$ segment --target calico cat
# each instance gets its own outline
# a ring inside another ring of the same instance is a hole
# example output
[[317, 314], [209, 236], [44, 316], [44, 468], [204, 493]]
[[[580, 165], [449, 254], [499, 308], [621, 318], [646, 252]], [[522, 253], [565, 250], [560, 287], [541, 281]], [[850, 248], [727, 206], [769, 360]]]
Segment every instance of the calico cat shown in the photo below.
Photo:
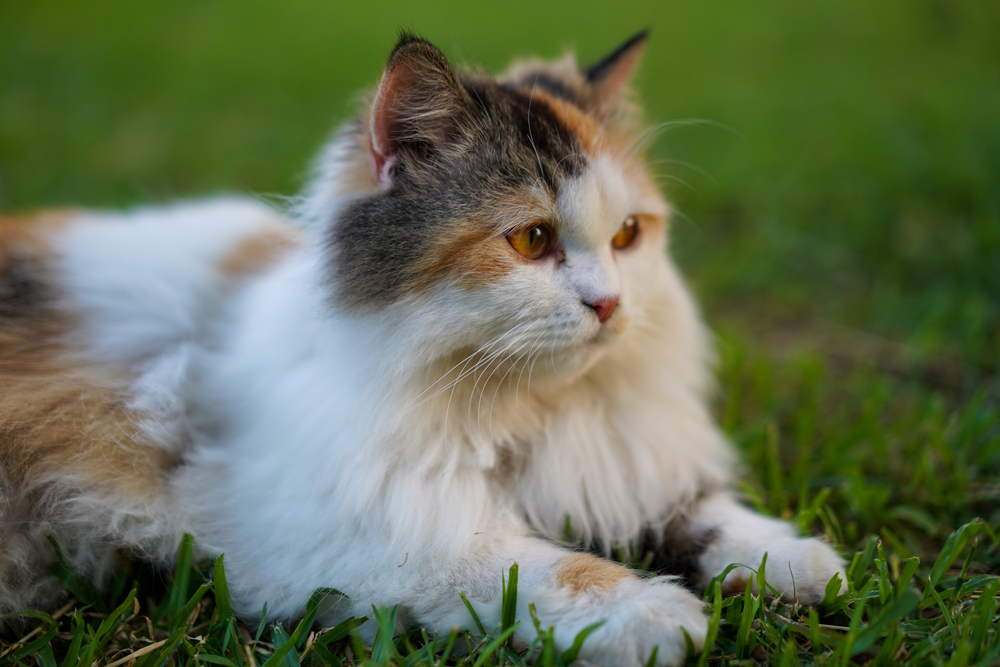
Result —
[[[642, 162], [643, 137], [625, 89], [647, 39], [640, 34], [591, 67], [580, 69], [570, 55], [556, 62], [522, 61], [499, 77], [456, 72], [437, 47], [406, 33], [394, 47], [374, 96], [321, 155], [315, 177], [293, 209], [283, 213], [249, 199], [226, 198], [118, 213], [65, 211], [0, 224], [0, 613], [48, 603], [59, 593], [45, 566], [55, 557], [45, 535], [53, 535], [77, 569], [100, 580], [121, 552], [166, 565], [188, 531], [203, 555], [224, 554], [234, 606], [246, 618], [294, 619], [319, 586], [345, 592], [324, 609], [324, 622], [370, 613], [371, 605], [398, 605], [401, 622], [446, 632], [473, 622], [458, 593], [464, 592], [486, 625], [499, 622], [501, 574], [519, 563], [519, 617], [526, 620], [529, 601], [563, 647], [585, 626], [606, 621], [585, 643], [581, 657], [609, 666], [642, 665], [658, 644], [657, 665], [683, 662], [686, 632], [700, 647], [707, 628], [697, 591], [732, 562], [756, 567], [767, 552], [767, 579], [784, 597], [815, 605], [843, 563], [829, 545], [743, 507], [731, 492], [733, 453], [706, 408], [710, 351], [695, 305], [665, 250], [669, 210]], [[654, 551], [657, 571], [687, 576], [645, 576], [603, 557], [616, 545]], [[725, 578], [726, 589], [743, 589], [749, 571], [739, 567]]]

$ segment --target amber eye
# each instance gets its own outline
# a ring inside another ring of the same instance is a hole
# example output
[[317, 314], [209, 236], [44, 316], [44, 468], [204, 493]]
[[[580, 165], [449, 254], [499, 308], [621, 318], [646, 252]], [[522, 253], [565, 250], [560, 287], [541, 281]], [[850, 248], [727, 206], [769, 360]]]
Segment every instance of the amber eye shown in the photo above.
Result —
[[624, 220], [621, 227], [614, 236], [612, 240], [612, 246], [616, 249], [623, 249], [628, 247], [633, 244], [638, 234], [639, 227], [635, 216], [630, 216]]
[[542, 223], [529, 227], [512, 231], [506, 234], [506, 238], [514, 250], [529, 260], [535, 260], [544, 256], [550, 249], [554, 235], [552, 229], [547, 224]]

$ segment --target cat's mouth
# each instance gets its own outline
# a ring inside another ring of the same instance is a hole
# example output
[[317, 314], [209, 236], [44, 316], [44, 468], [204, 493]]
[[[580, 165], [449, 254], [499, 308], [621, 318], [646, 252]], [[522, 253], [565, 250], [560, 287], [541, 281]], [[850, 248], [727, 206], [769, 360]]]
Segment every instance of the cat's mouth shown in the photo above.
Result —
[[616, 313], [600, 325], [597, 331], [588, 342], [601, 345], [610, 343], [619, 338], [626, 332], [630, 324], [630, 317], [621, 313]]

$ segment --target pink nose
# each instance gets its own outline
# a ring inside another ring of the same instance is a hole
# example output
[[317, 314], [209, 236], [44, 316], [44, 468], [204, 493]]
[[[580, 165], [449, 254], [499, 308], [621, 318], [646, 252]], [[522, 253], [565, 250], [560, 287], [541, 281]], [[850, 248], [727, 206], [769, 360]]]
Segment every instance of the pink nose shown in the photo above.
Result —
[[585, 305], [593, 308], [598, 318], [601, 323], [605, 322], [612, 314], [618, 302], [618, 296], [600, 299], [592, 303], [585, 302]]

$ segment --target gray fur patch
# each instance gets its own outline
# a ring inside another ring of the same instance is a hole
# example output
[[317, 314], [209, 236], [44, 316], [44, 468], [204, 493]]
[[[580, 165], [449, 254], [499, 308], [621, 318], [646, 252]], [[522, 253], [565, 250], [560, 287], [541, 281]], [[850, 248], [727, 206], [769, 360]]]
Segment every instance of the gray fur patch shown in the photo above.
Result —
[[500, 198], [514, 196], [542, 184], [555, 196], [564, 180], [581, 172], [586, 164], [576, 138], [544, 101], [486, 78], [463, 78], [462, 84], [472, 101], [472, 108], [464, 110], [451, 138], [441, 145], [424, 145], [399, 152], [394, 172], [394, 188], [385, 194], [358, 201], [346, 209], [332, 227], [328, 240], [332, 258], [331, 274], [337, 289], [336, 305], [347, 310], [369, 310], [388, 306], [406, 293], [415, 279], [415, 265], [443, 234], [480, 227], [484, 233], [496, 233], [488, 224]]
[[42, 279], [43, 271], [36, 261], [20, 258], [15, 255], [6, 258], [5, 265], [0, 265], [0, 313], [0, 328], [5, 320], [13, 320], [22, 321], [39, 312], [42, 308], [51, 303], [53, 296], [51, 287]]

